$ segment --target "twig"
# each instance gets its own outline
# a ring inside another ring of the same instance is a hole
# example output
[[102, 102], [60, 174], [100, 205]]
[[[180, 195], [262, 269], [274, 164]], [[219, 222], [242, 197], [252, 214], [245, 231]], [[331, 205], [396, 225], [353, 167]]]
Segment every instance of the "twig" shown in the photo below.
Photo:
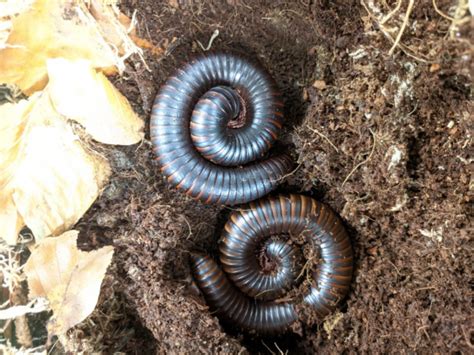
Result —
[[400, 8], [402, 3], [402, 0], [398, 0], [398, 2], [394, 10], [393, 10], [382, 19], [380, 23], [382, 25], [386, 23], [395, 13], [399, 11]]
[[433, 6], [436, 12], [441, 16], [452, 22], [455, 22], [459, 20], [445, 14], [440, 10], [439, 9], [436, 3], [436, 0], [432, 0]]
[[468, 9], [469, 3], [468, 5], [468, 0], [458, 0], [458, 4], [454, 13], [454, 17], [449, 16], [440, 10], [437, 5], [436, 0], [432, 0], [433, 7], [438, 14], [444, 18], [450, 21], [451, 23], [449, 30], [450, 35], [451, 39], [456, 38], [456, 34], [459, 28], [458, 27], [466, 22], [471, 21], [469, 15], [465, 16]]
[[392, 55], [395, 49], [398, 45], [408, 23], [409, 17], [412, 11], [414, 3], [414, 0], [409, 0], [409, 2], [407, 10], [402, 25], [393, 45], [389, 52], [389, 55]]
[[306, 262], [301, 271], [295, 280], [297, 281], [307, 270], [309, 267], [311, 260], [312, 262], [313, 257], [309, 258], [308, 258]]
[[347, 176], [344, 180], [341, 186], [341, 188], [342, 188], [354, 172], [362, 165], [368, 162], [371, 158], [374, 152], [376, 144], [376, 139], [375, 135], [373, 131], [369, 129], [370, 133], [372, 134], [373, 140], [373, 145], [371, 151], [369, 155], [366, 159], [355, 166]]
[[13, 319], [28, 314], [39, 313], [45, 311], [49, 309], [49, 304], [47, 300], [43, 298], [36, 298], [28, 303], [27, 305], [23, 305], [13, 306], [9, 308], [0, 311], [0, 320], [4, 320]]
[[401, 275], [401, 274], [399, 270], [395, 265], [394, 263], [389, 260], [388, 259], [388, 263], [390, 263], [394, 268], [396, 272], [400, 277]]
[[192, 228], [191, 225], [186, 217], [187, 216], [182, 215], [183, 218], [187, 225], [188, 229], [188, 235], [186, 239], [189, 239], [193, 234]]
[[308, 125], [307, 124], [307, 128], [313, 132], [317, 134], [322, 138], [326, 140], [336, 151], [337, 152], [339, 153], [339, 151], [337, 147], [329, 140], [329, 138], [317, 130], [313, 128]]
[[268, 350], [272, 355], [276, 355], [276, 353], [271, 350], [263, 340], [261, 340], [262, 343]]
[[302, 163], [299, 163], [297, 167], [290, 172], [276, 179], [274, 179], [270, 180], [273, 182], [277, 182], [281, 181], [294, 174], [302, 165]]
[[277, 343], [275, 341], [274, 343], [275, 347], [277, 348], [281, 355], [285, 355], [287, 352], [284, 353], [279, 347]]
[[[380, 21], [371, 11], [367, 6], [367, 5], [364, 0], [361, 0], [361, 3], [364, 8], [369, 16], [370, 17], [375, 21], [384, 35], [393, 43], [395, 43], [395, 40]], [[423, 63], [433, 63], [436, 61], [435, 60], [427, 58], [421, 58], [418, 56], [422, 54], [417, 55], [415, 50], [411, 49], [410, 47], [406, 46], [401, 43], [398, 43], [399, 48], [408, 56], [414, 59]]]

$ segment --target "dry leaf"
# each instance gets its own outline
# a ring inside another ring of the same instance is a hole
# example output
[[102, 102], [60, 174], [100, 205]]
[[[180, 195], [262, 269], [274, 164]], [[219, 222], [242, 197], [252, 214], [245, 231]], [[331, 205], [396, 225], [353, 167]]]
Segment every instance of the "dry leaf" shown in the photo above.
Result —
[[0, 309], [0, 320], [7, 320], [16, 318], [24, 316], [28, 314], [39, 313], [43, 312], [49, 309], [47, 300], [43, 298], [35, 298], [26, 305], [19, 305], [10, 307], [6, 309]]
[[0, 237], [11, 244], [15, 243], [23, 222], [32, 230], [37, 241], [49, 235], [58, 235], [73, 226], [96, 199], [110, 172], [106, 160], [86, 152], [68, 124], [53, 108], [48, 93], [41, 93], [16, 104], [24, 109], [13, 109], [11, 105], [6, 107], [9, 115], [3, 117], [2, 112], [5, 105], [0, 106], [0, 122], [7, 121], [11, 123], [0, 126], [0, 159], [1, 165], [0, 182], [4, 185], [0, 191]]
[[17, 244], [18, 235], [20, 231], [24, 225], [24, 221], [19, 214], [12, 197], [12, 190], [8, 191], [1, 191], [0, 194], [0, 239], [3, 239], [7, 244], [12, 245]]
[[120, 56], [127, 57], [132, 54], [136, 53], [143, 59], [141, 51], [135, 44], [131, 36], [135, 34], [135, 26], [134, 19], [131, 20], [120, 11], [116, 4], [118, 2], [116, 1], [91, 0], [89, 9], [91, 14], [97, 23], [100, 31], [106, 41], [118, 49]]
[[12, 22], [9, 20], [8, 19], [0, 21], [0, 49], [6, 48], [6, 43], [10, 34], [12, 27]]
[[18, 162], [18, 158], [21, 148], [21, 142], [26, 129], [29, 113], [32, 107], [39, 97], [36, 95], [29, 100], [23, 100], [16, 104], [8, 103], [0, 106], [0, 207], [0, 239], [4, 239], [8, 244], [12, 245], [16, 243], [19, 232], [24, 225], [23, 220], [19, 214], [13, 200], [13, 189], [9, 185], [14, 177], [14, 173]]
[[152, 54], [156, 56], [160, 56], [164, 54], [165, 51], [166, 50], [158, 46], [155, 46], [154, 44], [147, 40], [134, 35], [130, 35], [131, 39], [141, 48], [149, 50]]
[[7, 0], [0, 3], [0, 49], [7, 48], [7, 41], [12, 29], [13, 24], [11, 20], [13, 16], [25, 11], [30, 7], [34, 0]]
[[113, 247], [108, 246], [89, 252], [84, 252], [77, 249], [76, 244], [78, 231], [69, 231], [58, 237], [45, 239], [36, 246], [26, 264], [24, 269], [28, 282], [30, 299], [37, 297], [45, 297], [49, 300], [53, 315], [48, 325], [48, 329], [51, 335], [63, 334], [69, 329], [82, 321], [92, 313], [98, 300], [101, 284], [113, 255]]
[[110, 82], [103, 74], [93, 69], [90, 62], [85, 60], [70, 61], [63, 59], [50, 59], [47, 64], [50, 83], [47, 88], [54, 106], [57, 111], [68, 118], [79, 122], [95, 140], [108, 144], [118, 144], [123, 145], [134, 144], [143, 139], [143, 121], [135, 114], [128, 101]]
[[[118, 19], [111, 19], [107, 22], [103, 18], [98, 22], [90, 12], [89, 1], [63, 0], [37, 0], [28, 10], [13, 18], [11, 26], [3, 25], [12, 28], [5, 46], [8, 47], [0, 50], [0, 83], [17, 84], [26, 95], [41, 90], [47, 84], [47, 72], [46, 65], [47, 59], [59, 57], [71, 59], [89, 59], [95, 68], [100, 68], [111, 74], [118, 68], [121, 72], [124, 68], [124, 60], [133, 53], [140, 53], [140, 49], [128, 38], [127, 31]], [[93, 2], [107, 9], [107, 6], [114, 7], [114, 1], [97, 1]], [[115, 11], [104, 12], [103, 17], [114, 16]], [[107, 26], [103, 31], [101, 25]], [[121, 48], [126, 53], [120, 53]], [[123, 46], [118, 43], [122, 40]], [[103, 33], [107, 33], [105, 38]]]
[[35, 0], [2, 0], [0, 3], [0, 18], [10, 18], [13, 16], [23, 12], [30, 8], [31, 6]]
[[133, 28], [133, 23], [119, 11], [114, 0], [11, 0], [0, 2], [0, 50], [0, 83], [16, 84], [27, 94], [43, 89], [51, 75], [51, 82], [45, 90], [15, 104], [0, 105], [0, 238], [13, 245], [16, 241], [20, 230], [25, 224], [32, 230], [36, 240], [52, 235], [58, 235], [74, 225], [95, 200], [110, 174], [106, 160], [85, 150], [83, 146], [66, 121], [72, 119], [82, 124], [95, 140], [111, 144], [135, 144], [143, 138], [143, 123], [133, 111], [128, 102], [96, 68], [106, 71], [124, 68], [124, 60], [133, 53], [141, 55], [141, 51], [127, 35]]
[[9, 181], [11, 180], [14, 169], [14, 165], [20, 150], [20, 144], [27, 125], [29, 112], [39, 96], [36, 95], [29, 100], [23, 100], [15, 104], [7, 103], [0, 106], [0, 176], [0, 191], [4, 190]]

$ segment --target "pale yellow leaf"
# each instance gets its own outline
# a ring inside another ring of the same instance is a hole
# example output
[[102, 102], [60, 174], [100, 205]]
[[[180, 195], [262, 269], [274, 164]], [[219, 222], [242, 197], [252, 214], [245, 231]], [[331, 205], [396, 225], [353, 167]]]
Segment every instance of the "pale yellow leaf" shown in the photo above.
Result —
[[34, 0], [1, 0], [0, 3], [0, 49], [6, 48], [7, 44], [8, 38], [11, 32], [13, 24], [11, 20], [13, 16], [25, 11], [31, 6]]
[[37, 241], [49, 235], [58, 235], [73, 226], [86, 211], [94, 201], [107, 180], [109, 173], [108, 165], [105, 159], [87, 153], [70, 127], [52, 108], [48, 96], [44, 95], [36, 105], [30, 119], [34, 119], [36, 124], [30, 127], [24, 139], [24, 144], [18, 165], [15, 170], [15, 177], [11, 184], [13, 190], [13, 199], [17, 208], [25, 223], [32, 231]]
[[6, 48], [6, 43], [10, 34], [12, 27], [12, 21], [7, 19], [2, 19], [4, 20], [0, 20], [0, 49]]
[[[0, 50], [0, 83], [17, 84], [27, 95], [40, 90], [47, 84], [46, 60], [50, 58], [61, 57], [71, 59], [81, 58], [90, 60], [95, 68], [100, 68], [108, 73], [114, 72], [118, 68], [121, 72], [124, 67], [124, 58], [140, 49], [136, 48], [121, 56], [115, 43], [109, 43], [101, 32], [100, 24], [95, 20], [86, 1], [66, 0], [37, 0], [28, 10], [13, 18], [10, 33], [4, 49]], [[119, 26], [115, 29], [126, 39], [126, 30]]]
[[7, 103], [0, 106], [0, 192], [4, 189], [10, 180], [14, 169], [15, 162], [20, 151], [20, 147], [23, 135], [25, 134], [26, 128], [28, 121], [29, 113], [36, 102], [38, 101], [39, 95], [34, 95], [28, 100], [22, 100], [17, 103]]
[[89, 61], [83, 60], [71, 61], [57, 58], [48, 60], [48, 66], [49, 83], [47, 89], [51, 97], [55, 109], [63, 115], [80, 123], [94, 139], [102, 143], [127, 145], [139, 142], [143, 137], [143, 121], [135, 114], [128, 101], [110, 82], [103, 74], [94, 69]]
[[40, 242], [33, 251], [25, 266], [24, 270], [28, 281], [30, 299], [37, 297], [46, 297], [49, 301], [53, 312], [53, 316], [48, 325], [49, 335], [62, 334], [75, 325], [81, 322], [93, 312], [99, 296], [101, 284], [113, 255], [113, 247], [109, 246], [90, 252], [84, 252], [77, 249], [76, 244], [78, 231], [68, 231], [60, 236], [53, 238], [48, 238]]
[[23, 109], [9, 109], [11, 116], [0, 118], [0, 123], [7, 119], [11, 122], [17, 122], [18, 127], [8, 125], [0, 126], [0, 159], [1, 165], [0, 182], [4, 185], [0, 193], [0, 237], [12, 244], [17, 239], [19, 230], [24, 222], [32, 231], [37, 241], [49, 235], [57, 235], [72, 227], [92, 204], [107, 180], [110, 170], [106, 160], [86, 151], [68, 123], [53, 109], [48, 93], [33, 95], [28, 101], [32, 106], [27, 105], [23, 102], [18, 103]]
[[132, 53], [136, 53], [142, 56], [142, 51], [134, 44], [134, 40], [129, 35], [133, 35], [135, 31], [134, 24], [128, 17], [121, 13], [115, 1], [91, 0], [89, 9], [91, 14], [94, 18], [98, 25], [99, 30], [107, 42], [114, 46], [118, 49], [120, 55], [127, 57]]
[[13, 189], [8, 185], [14, 177], [15, 170], [18, 160], [18, 156], [21, 150], [21, 142], [27, 127], [29, 113], [33, 105], [37, 102], [39, 95], [34, 95], [28, 100], [23, 100], [15, 104], [8, 103], [0, 106], [0, 239], [4, 240], [11, 245], [16, 243], [19, 232], [24, 225], [23, 220], [19, 214], [12, 198]]
[[3, 190], [0, 193], [0, 239], [3, 239], [7, 244], [12, 245], [16, 244], [18, 237], [20, 231], [24, 225], [24, 223], [21, 217], [18, 213], [17, 209], [14, 203], [11, 195], [11, 191]]
[[9, 18], [13, 16], [23, 12], [30, 8], [35, 0], [1, 0], [0, 3], [0, 18]]

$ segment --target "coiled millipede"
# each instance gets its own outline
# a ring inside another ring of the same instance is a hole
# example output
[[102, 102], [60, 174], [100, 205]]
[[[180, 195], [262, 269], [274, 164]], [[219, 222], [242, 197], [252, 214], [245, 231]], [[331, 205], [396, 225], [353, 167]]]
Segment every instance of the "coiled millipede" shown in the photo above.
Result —
[[160, 169], [170, 183], [195, 198], [204, 202], [231, 205], [247, 202], [263, 196], [275, 188], [281, 178], [291, 170], [292, 162], [289, 156], [284, 154], [271, 157], [265, 160], [253, 162], [263, 157], [273, 144], [282, 125], [283, 117], [283, 105], [281, 97], [272, 78], [257, 65], [239, 56], [222, 53], [213, 53], [191, 61], [169, 78], [156, 97], [151, 116], [151, 139]]
[[[210, 307], [225, 321], [241, 329], [263, 334], [284, 332], [298, 317], [298, 305], [309, 307], [319, 318], [323, 318], [334, 310], [335, 306], [348, 293], [353, 271], [353, 253], [351, 244], [341, 220], [329, 207], [307, 196], [291, 194], [264, 198], [244, 206], [231, 214], [219, 242], [220, 261], [223, 271], [213, 259], [206, 255], [193, 253], [190, 259], [195, 280]], [[301, 273], [301, 265], [298, 261], [298, 249], [288, 244], [284, 237], [303, 235], [313, 248], [319, 248], [321, 261], [316, 270], [312, 270], [313, 282], [306, 294], [302, 295], [300, 300], [276, 302], [275, 298], [281, 298], [292, 286], [296, 285], [296, 280]], [[273, 267], [269, 270], [263, 265], [260, 250]]]

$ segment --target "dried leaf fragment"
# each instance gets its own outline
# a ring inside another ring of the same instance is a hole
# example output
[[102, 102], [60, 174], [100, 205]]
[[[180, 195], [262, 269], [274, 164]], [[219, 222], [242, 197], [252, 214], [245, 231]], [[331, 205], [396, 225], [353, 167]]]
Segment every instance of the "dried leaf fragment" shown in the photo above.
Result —
[[26, 305], [21, 305], [13, 306], [9, 308], [5, 309], [0, 309], [0, 320], [6, 320], [24, 316], [27, 314], [38, 313], [48, 310], [48, 302], [43, 298], [35, 298]]
[[101, 284], [113, 255], [113, 246], [108, 246], [89, 252], [80, 251], [76, 245], [78, 232], [73, 230], [54, 238], [48, 238], [40, 242], [33, 251], [24, 268], [27, 278], [29, 289], [29, 298], [45, 297], [49, 300], [53, 315], [48, 325], [50, 335], [62, 334], [75, 325], [81, 322], [92, 313], [98, 300]]
[[32, 3], [36, 0], [2, 0], [0, 3], [0, 17], [3, 18], [10, 18], [15, 15], [24, 12], [24, 11], [32, 6]]
[[64, 59], [50, 59], [47, 64], [49, 79], [49, 83], [47, 89], [51, 97], [53, 105], [57, 111], [68, 118], [76, 121], [82, 125], [95, 140], [107, 144], [115, 144], [126, 145], [138, 143], [143, 137], [143, 122], [135, 113], [127, 100], [110, 82], [104, 75], [93, 68], [90, 61], [82, 60], [71, 61]]
[[29, 100], [22, 100], [17, 103], [7, 103], [0, 106], [0, 187], [0, 191], [3, 190], [11, 179], [17, 157], [19, 153], [22, 137], [25, 132], [28, 121], [29, 113], [34, 105], [38, 98], [38, 94]]
[[7, 244], [12, 245], [16, 244], [18, 237], [20, 231], [24, 225], [24, 221], [19, 214], [17, 209], [15, 205], [10, 191], [2, 191], [0, 194], [0, 239], [3, 239]]
[[0, 1], [0, 49], [6, 48], [7, 44], [8, 38], [12, 30], [13, 23], [12, 22], [12, 17], [24, 11], [30, 7], [34, 0], [7, 0], [5, 1]]
[[[75, 224], [95, 200], [110, 174], [109, 166], [105, 159], [87, 152], [66, 121], [53, 108], [48, 93], [41, 93], [15, 104], [0, 106], [0, 186], [0, 237], [12, 245], [16, 242], [19, 231], [25, 223], [32, 231], [37, 241], [47, 236], [60, 234]], [[8, 115], [1, 114], [8, 111]]]
[[327, 86], [325, 81], [323, 80], [315, 80], [312, 86], [317, 89], [320, 90], [324, 90]]
[[[7, 22], [3, 25], [9, 33], [7, 40], [0, 52], [0, 83], [16, 84], [28, 95], [36, 91], [43, 89], [47, 82], [47, 74], [46, 63], [49, 58], [61, 57], [71, 59], [89, 59], [95, 68], [99, 68], [109, 73], [124, 70], [124, 60], [132, 54], [142, 52], [128, 37], [127, 31], [118, 19], [113, 16], [118, 16], [115, 10], [104, 11], [110, 7], [114, 7], [114, 1], [94, 1], [95, 6], [104, 9], [103, 14], [99, 20], [95, 19], [91, 12], [89, 1], [63, 0], [36, 0], [31, 7], [17, 16], [11, 19], [11, 27]], [[107, 26], [104, 31], [101, 26]]]

